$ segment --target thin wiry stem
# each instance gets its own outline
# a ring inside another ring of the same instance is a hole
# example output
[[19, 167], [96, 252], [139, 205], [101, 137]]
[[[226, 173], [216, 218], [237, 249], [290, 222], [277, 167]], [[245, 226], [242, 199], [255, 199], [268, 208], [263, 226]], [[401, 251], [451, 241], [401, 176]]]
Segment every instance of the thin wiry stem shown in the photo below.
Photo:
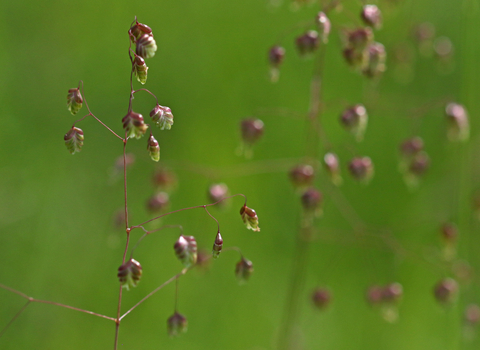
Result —
[[115, 318], [104, 315], [87, 310], [60, 303], [45, 300], [37, 299], [29, 296], [24, 293], [10, 287], [0, 284], [0, 288], [4, 289], [18, 295], [27, 300], [27, 302], [17, 313], [10, 321], [0, 332], [0, 338], [6, 330], [21, 314], [31, 303], [39, 303], [44, 304], [55, 305], [61, 307], [88, 314], [113, 321], [117, 320]]
[[183, 269], [181, 272], [172, 277], [148, 294], [136, 304], [126, 312], [119, 318], [119, 322], [120, 321], [127, 315], [144, 302], [164, 287], [180, 277], [181, 276], [185, 274], [188, 270], [189, 269]]
[[243, 194], [236, 194], [220, 199], [220, 200], [210, 204], [194, 206], [180, 209], [163, 214], [134, 226], [130, 227], [131, 229], [140, 228], [141, 226], [153, 221], [172, 214], [183, 211], [200, 208], [204, 208], [215, 205], [223, 201], [236, 196], [243, 196], [245, 199], [245, 203], [246, 201], [246, 196]]

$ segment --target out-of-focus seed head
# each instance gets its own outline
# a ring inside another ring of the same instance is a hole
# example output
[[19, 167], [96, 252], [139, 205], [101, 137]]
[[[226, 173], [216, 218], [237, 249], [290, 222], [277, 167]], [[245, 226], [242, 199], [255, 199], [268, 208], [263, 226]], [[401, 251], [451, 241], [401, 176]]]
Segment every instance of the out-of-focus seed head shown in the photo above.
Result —
[[256, 232], [260, 232], [259, 223], [258, 217], [255, 210], [245, 205], [241, 207], [240, 212], [241, 217], [243, 221], [247, 228], [252, 230]]
[[215, 239], [212, 251], [212, 255], [215, 259], [219, 257], [221, 251], [223, 246], [223, 239], [220, 233], [221, 232], [218, 232]]
[[378, 305], [383, 301], [383, 287], [377, 285], [373, 285], [368, 288], [366, 294], [366, 299], [369, 304], [373, 306]]
[[457, 282], [451, 278], [444, 278], [437, 283], [434, 288], [434, 295], [437, 301], [444, 304], [448, 304], [453, 302], [456, 298], [458, 291], [459, 287]]
[[283, 61], [285, 54], [285, 49], [282, 47], [277, 45], [270, 48], [270, 49], [268, 53], [268, 58], [270, 66], [270, 80], [273, 82], [277, 82], [279, 78], [279, 67]]
[[188, 268], [195, 264], [197, 260], [197, 244], [195, 238], [192, 236], [187, 236], [181, 235], [178, 239], [174, 245], [175, 254], [182, 264], [187, 268]]
[[283, 61], [284, 59], [285, 53], [285, 49], [278, 45], [274, 45], [276, 46], [271, 47], [268, 53], [268, 58], [269, 62], [272, 67], [278, 68]]
[[447, 119], [448, 124], [447, 135], [448, 139], [453, 142], [458, 141], [467, 141], [469, 137], [470, 130], [469, 125], [469, 120], [467, 112], [464, 106], [460, 104], [456, 103], [450, 103], [445, 107], [445, 112]]
[[64, 136], [64, 141], [66, 146], [68, 150], [72, 155], [77, 152], [80, 152], [83, 146], [84, 140], [84, 135], [83, 131], [79, 128], [75, 127], [72, 127]]
[[145, 84], [147, 79], [147, 75], [148, 67], [147, 67], [143, 58], [137, 55], [136, 54], [134, 61], [134, 73], [137, 79], [141, 84]]
[[456, 280], [457, 280], [464, 284], [468, 284], [471, 283], [473, 278], [475, 274], [475, 272], [471, 265], [466, 261], [464, 260], [456, 260], [455, 262], [454, 260], [452, 267], [452, 271]]
[[241, 134], [243, 142], [247, 144], [252, 145], [260, 139], [264, 132], [264, 123], [260, 119], [248, 118], [241, 121]]
[[314, 177], [314, 170], [312, 166], [305, 164], [301, 164], [303, 165], [298, 165], [291, 169], [289, 173], [289, 177], [294, 187], [299, 188], [308, 187], [313, 183]]
[[445, 223], [442, 225], [440, 230], [441, 236], [445, 243], [450, 244], [455, 244], [458, 238], [458, 228], [454, 223], [450, 222], [447, 223]]
[[[211, 185], [208, 190], [208, 196], [209, 200], [213, 203], [220, 201], [220, 200], [229, 196], [229, 192], [228, 187], [226, 184], [222, 183], [217, 183]], [[216, 205], [225, 206], [227, 202], [227, 200], [223, 200]]]
[[177, 312], [175, 312], [167, 321], [167, 329], [169, 336], [174, 337], [178, 336], [182, 333], [186, 333], [188, 326], [188, 322], [185, 316]]
[[308, 31], [302, 35], [296, 38], [296, 46], [298, 51], [300, 55], [301, 56], [305, 57], [312, 53], [318, 48], [319, 44], [319, 35], [317, 31], [311, 30], [309, 31]]
[[338, 156], [334, 153], [328, 152], [330, 153], [326, 153], [323, 159], [324, 166], [328, 173], [333, 184], [337, 186], [341, 185], [343, 181], [343, 180], [340, 173], [340, 168]]
[[357, 51], [362, 51], [366, 49], [372, 42], [374, 37], [373, 32], [368, 26], [364, 28], [358, 28], [352, 31], [347, 34], [348, 47], [350, 47]]
[[424, 41], [431, 40], [435, 37], [435, 27], [432, 23], [426, 22], [425, 22], [418, 25], [415, 30], [415, 35], [416, 39], [420, 42]]
[[434, 51], [433, 46], [433, 40], [435, 36], [435, 28], [433, 24], [425, 22], [418, 25], [415, 29], [414, 35], [416, 40], [418, 43], [418, 48], [421, 55], [425, 57], [431, 57]]
[[340, 121], [344, 128], [348, 131], [355, 136], [357, 142], [362, 141], [365, 133], [368, 122], [368, 115], [364, 105], [358, 104], [344, 110], [340, 117]]
[[310, 188], [305, 191], [301, 197], [301, 201], [303, 208], [305, 212], [314, 213], [319, 211], [321, 207], [323, 200], [323, 196], [321, 192], [314, 188]]
[[164, 167], [159, 167], [161, 168], [156, 169], [152, 178], [153, 185], [159, 190], [169, 192], [173, 190], [177, 185], [178, 180], [176, 174], [172, 171]]
[[147, 149], [152, 160], [158, 162], [160, 159], [160, 147], [158, 142], [153, 135], [150, 135], [147, 146]]
[[420, 182], [421, 178], [426, 172], [430, 166], [430, 159], [427, 153], [423, 151], [420, 151], [410, 156], [404, 156], [400, 163], [399, 169], [403, 174], [404, 180], [408, 187], [413, 190], [413, 189], [417, 188]]
[[130, 259], [125, 263], [121, 265], [118, 269], [118, 273], [117, 275], [121, 284], [123, 288], [129, 289], [129, 287], [136, 287], [141, 277], [142, 273], [142, 268], [139, 262], [133, 259]]
[[200, 268], [203, 272], [207, 271], [209, 269], [212, 255], [211, 252], [204, 249], [202, 249], [197, 252], [197, 258], [196, 267]]
[[330, 21], [324, 12], [319, 12], [316, 17], [315, 21], [318, 29], [318, 31], [323, 43], [327, 43], [328, 41], [328, 37], [330, 33], [331, 29], [331, 23]]
[[330, 304], [332, 300], [332, 295], [331, 293], [328, 289], [319, 287], [314, 289], [311, 295], [311, 299], [315, 307], [319, 309], [319, 310], [323, 310]]
[[157, 47], [155, 40], [151, 34], [144, 34], [140, 36], [136, 42], [136, 54], [140, 56], [145, 59], [151, 58], [154, 57]]
[[247, 282], [254, 271], [252, 262], [242, 257], [242, 259], [236, 264], [235, 273], [237, 280], [239, 284], [243, 284]]
[[170, 205], [170, 202], [168, 194], [164, 192], [158, 192], [148, 199], [147, 204], [147, 208], [150, 212], [155, 213], [159, 213], [166, 212]]
[[403, 288], [401, 284], [397, 282], [392, 282], [394, 283], [387, 284], [382, 290], [382, 301], [383, 301], [387, 303], [396, 303], [402, 298], [403, 294]]
[[369, 55], [367, 50], [356, 50], [355, 48], [351, 47], [346, 47], [342, 52], [343, 56], [345, 59], [348, 65], [358, 70], [362, 70], [366, 68], [368, 63]]
[[476, 304], [471, 304], [466, 307], [465, 311], [464, 318], [467, 324], [473, 326], [478, 324], [480, 320], [480, 307]]
[[145, 133], [149, 126], [144, 123], [143, 115], [130, 111], [122, 120], [124, 131], [125, 129], [128, 138], [134, 137], [137, 139], [141, 138]]
[[362, 10], [361, 15], [361, 17], [363, 21], [366, 25], [370, 26], [375, 29], [377, 29], [381, 28], [382, 24], [382, 16], [381, 12], [376, 5], [365, 5]]
[[365, 68], [363, 70], [363, 74], [370, 78], [378, 77], [385, 71], [386, 67], [385, 63], [386, 61], [386, 53], [385, 48], [382, 43], [375, 42], [368, 46], [366, 50], [368, 54], [368, 61]]
[[348, 167], [352, 176], [357, 180], [367, 183], [370, 181], [373, 176], [374, 172], [374, 167], [372, 162], [369, 157], [357, 157], [352, 159]]
[[400, 153], [404, 156], [406, 157], [410, 157], [414, 155], [423, 150], [424, 146], [424, 144], [423, 139], [417, 136], [408, 139], [404, 141], [400, 144]]
[[429, 167], [430, 163], [430, 159], [426, 153], [424, 152], [418, 152], [412, 159], [409, 168], [410, 173], [416, 176], [420, 176], [424, 174]]
[[450, 58], [453, 54], [454, 49], [453, 45], [451, 41], [448, 37], [443, 36], [435, 39], [433, 45], [434, 50], [437, 56], [441, 59], [446, 59]]
[[83, 104], [83, 99], [80, 91], [78, 87], [73, 89], [69, 89], [68, 91], [67, 100], [67, 107], [73, 116], [74, 115], [80, 110]]
[[157, 127], [158, 127], [162, 130], [167, 129], [165, 130], [170, 130], [174, 122], [173, 120], [174, 118], [170, 108], [165, 106], [162, 106], [157, 104], [154, 108], [150, 113], [150, 116]]

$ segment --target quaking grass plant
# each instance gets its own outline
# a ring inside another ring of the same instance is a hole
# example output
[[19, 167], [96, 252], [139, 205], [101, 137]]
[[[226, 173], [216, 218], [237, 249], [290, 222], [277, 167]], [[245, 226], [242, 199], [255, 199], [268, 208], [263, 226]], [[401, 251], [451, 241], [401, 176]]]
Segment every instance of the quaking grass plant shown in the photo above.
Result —
[[[271, 110], [263, 106], [242, 121], [240, 127], [242, 143], [236, 152], [248, 158], [261, 156], [256, 161], [230, 169], [213, 169], [215, 179], [229, 173], [236, 177], [261, 174], [270, 176], [268, 182], [278, 174], [291, 185], [290, 198], [282, 189], [265, 186], [257, 190], [271, 209], [277, 201], [277, 210], [262, 214], [262, 231], [266, 231], [265, 216], [271, 218], [268, 234], [262, 244], [262, 252], [271, 249], [272, 270], [261, 271], [265, 284], [258, 288], [255, 297], [264, 309], [244, 311], [258, 316], [258, 333], [241, 333], [243, 343], [255, 349], [405, 348], [410, 350], [421, 347], [403, 334], [412, 328], [424, 339], [434, 322], [446, 324], [445, 331], [434, 335], [436, 343], [426, 340], [422, 349], [459, 348], [460, 338], [474, 338], [480, 316], [475, 259], [475, 223], [468, 217], [480, 209], [480, 200], [474, 194], [475, 107], [475, 98], [455, 91], [455, 84], [446, 86], [440, 96], [420, 91], [416, 100], [400, 89], [390, 91], [386, 79], [415, 91], [414, 63], [422, 62], [424, 70], [415, 72], [421, 79], [431, 79], [431, 71], [445, 79], [455, 66], [472, 67], [472, 33], [467, 33], [463, 44], [448, 38], [426, 18], [419, 21], [405, 5], [400, 28], [390, 37], [392, 25], [404, 1], [385, 0], [375, 2], [328, 0], [320, 1], [296, 0], [280, 2], [271, 0], [271, 8], [291, 7], [307, 19], [290, 26], [282, 19], [278, 39], [259, 35], [268, 54], [269, 78], [278, 85], [267, 89], [289, 92], [281, 102], [276, 98]], [[125, 189], [125, 206], [119, 218], [126, 231], [127, 242], [118, 274], [121, 285], [118, 311], [123, 306], [121, 292], [142, 282], [142, 268], [134, 246], [128, 242], [134, 232], [145, 232], [138, 242], [142, 246], [157, 230], [178, 229], [181, 233], [174, 246], [174, 252], [183, 264], [183, 270], [147, 295], [131, 308], [112, 316], [92, 314], [115, 322], [117, 342], [120, 321], [165, 285], [175, 282], [194, 266], [195, 248], [191, 236], [184, 235], [182, 226], [157, 227], [160, 217], [193, 208], [209, 211], [210, 205], [222, 206], [230, 196], [224, 183], [210, 186], [211, 204], [186, 208], [156, 216], [151, 220], [132, 226], [129, 222]], [[127, 142], [150, 131], [140, 114], [132, 112], [133, 95], [142, 90], [156, 99], [151, 115], [154, 124], [167, 129], [173, 121], [172, 112], [145, 89], [134, 90], [132, 81], [128, 112], [124, 120], [126, 136], [113, 135], [125, 145], [119, 168], [123, 174], [131, 159], [125, 148]], [[133, 75], [141, 82], [146, 80], [146, 53], [138, 55], [138, 44], [152, 47], [151, 30], [135, 21], [130, 32], [137, 49], [129, 49]], [[279, 135], [283, 123], [292, 125], [270, 150], [283, 149], [283, 142], [296, 151], [286, 159], [269, 159], [265, 142]], [[186, 327], [186, 318], [176, 307], [167, 322], [169, 334], [180, 334]], [[83, 131], [77, 130], [76, 122], [66, 136], [67, 148], [77, 153], [83, 144]], [[242, 256], [234, 270], [240, 282], [249, 278], [253, 268], [252, 263]], [[258, 216], [244, 204], [240, 212], [247, 227], [258, 231]], [[83, 102], [83, 82], [70, 91], [71, 108], [76, 110]], [[225, 250], [219, 228], [212, 235], [213, 245], [209, 260]], [[154, 162], [159, 156], [159, 143], [151, 133], [146, 148]], [[149, 200], [149, 208], [164, 208], [169, 198], [160, 192]], [[35, 299], [9, 287], [1, 286], [27, 299], [24, 309], [33, 302], [46, 303], [72, 308], [66, 305]], [[471, 84], [474, 76], [467, 67], [462, 70], [465, 85]], [[308, 78], [295, 85], [290, 76], [301, 77], [306, 70]], [[459, 63], [454, 55], [460, 51], [471, 53]], [[421, 283], [406, 275], [423, 271]], [[158, 173], [159, 182], [170, 182], [168, 173]], [[284, 282], [281, 287], [267, 281], [271, 276]], [[295, 99], [304, 104], [291, 110], [287, 107]], [[196, 255], [197, 265], [206, 258], [199, 250]], [[301, 86], [310, 86], [309, 94], [300, 95]], [[199, 347], [220, 348], [206, 341]], [[248, 326], [243, 325], [234, 329], [240, 333]], [[408, 202], [409, 211], [397, 203]], [[230, 345], [238, 349], [242, 347], [232, 341]], [[306, 126], [300, 133], [298, 123]], [[242, 42], [242, 51], [250, 42]], [[444, 338], [454, 339], [448, 345]], [[429, 199], [422, 204], [422, 195]], [[261, 289], [274, 285], [275, 289]]]
[[[125, 229], [125, 247], [117, 275], [120, 284], [119, 289], [116, 316], [110, 316], [51, 301], [37, 299], [3, 284], [0, 287], [27, 300], [25, 304], [0, 331], [0, 338], [14, 321], [33, 303], [38, 303], [54, 305], [99, 317], [113, 322], [115, 326], [114, 349], [118, 349], [120, 324], [123, 319], [148, 299], [170, 283], [176, 282], [176, 291], [174, 313], [167, 321], [168, 335], [177, 336], [187, 331], [188, 319], [177, 310], [178, 286], [180, 277], [184, 275], [197, 266], [197, 262], [204, 264], [206, 260], [217, 259], [222, 251], [231, 250], [240, 253], [240, 259], [235, 267], [235, 274], [239, 283], [245, 283], [253, 272], [253, 263], [245, 258], [238, 247], [228, 247], [224, 249], [224, 242], [220, 230], [220, 222], [210, 213], [209, 208], [239, 195], [245, 199], [240, 209], [240, 216], [247, 228], [257, 232], [260, 231], [258, 217], [254, 209], [247, 207], [246, 195], [240, 194], [225, 196], [228, 192], [221, 184], [211, 190], [212, 203], [174, 210], [160, 215], [135, 225], [129, 223], [127, 191], [127, 167], [131, 161], [131, 155], [127, 154], [127, 144], [134, 139], [140, 139], [147, 135], [150, 125], [146, 123], [142, 115], [133, 111], [134, 95], [139, 92], [146, 92], [154, 98], [156, 103], [150, 113], [151, 123], [161, 130], [170, 130], [174, 122], [174, 118], [170, 108], [159, 104], [158, 98], [146, 88], [134, 89], [134, 78], [143, 85], [147, 82], [148, 68], [145, 61], [155, 56], [157, 45], [150, 27], [138, 22], [136, 18], [128, 31], [130, 45], [128, 51], [131, 64], [130, 81], [130, 93], [127, 112], [121, 121], [123, 125], [124, 133], [121, 137], [92, 113], [85, 98], [83, 90], [83, 81], [79, 83], [78, 87], [68, 90], [67, 106], [72, 115], [76, 115], [85, 104], [88, 113], [74, 122], [71, 128], [63, 137], [67, 149], [72, 155], [81, 151], [84, 145], [85, 136], [83, 130], [75, 126], [86, 118], [91, 117], [95, 119], [123, 144], [123, 155], [120, 160], [124, 183], [124, 209], [121, 215]], [[181, 232], [173, 247], [175, 255], [183, 267], [181, 271], [157, 287], [132, 306], [126, 310], [122, 309], [122, 297], [124, 290], [129, 291], [131, 287], [136, 287], [141, 279], [143, 271], [140, 262], [134, 259], [135, 249], [150, 235], [169, 228], [177, 228]], [[200, 262], [196, 238], [192, 235], [185, 235], [182, 225], [167, 225], [157, 228], [149, 228], [149, 224], [169, 215], [191, 209], [202, 209], [217, 223], [217, 230], [214, 235], [212, 248], [210, 256], [202, 256]], [[147, 142], [147, 151], [153, 162], [160, 161], [160, 145], [150, 130]], [[150, 207], [160, 209], [165, 206], [166, 199], [156, 195], [149, 203]], [[130, 240], [132, 232], [141, 229], [144, 233], [132, 248]], [[168, 183], [168, 179], [164, 178], [160, 182]], [[167, 175], [163, 172], [159, 177]]]

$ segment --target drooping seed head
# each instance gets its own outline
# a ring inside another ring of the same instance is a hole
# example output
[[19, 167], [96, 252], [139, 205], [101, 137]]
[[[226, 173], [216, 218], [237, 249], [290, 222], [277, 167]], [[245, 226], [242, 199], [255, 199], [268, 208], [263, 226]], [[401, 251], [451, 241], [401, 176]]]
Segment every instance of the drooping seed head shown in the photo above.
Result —
[[167, 321], [167, 329], [169, 336], [174, 337], [178, 336], [182, 333], [186, 333], [188, 326], [188, 322], [185, 316], [177, 312], [175, 312]]
[[72, 127], [64, 136], [64, 141], [66, 146], [68, 150], [72, 155], [77, 152], [80, 152], [83, 146], [84, 140], [84, 135], [83, 131], [79, 128], [75, 127]]
[[452, 303], [455, 299], [457, 295], [458, 291], [458, 283], [451, 278], [444, 278], [437, 283], [434, 288], [434, 295], [437, 301], [444, 304]]
[[83, 99], [80, 91], [78, 87], [73, 89], [69, 89], [68, 91], [67, 100], [67, 107], [73, 116], [74, 115], [80, 110], [83, 104]]
[[142, 34], [136, 41], [136, 54], [140, 56], [145, 59], [151, 58], [154, 57], [157, 47], [155, 40], [151, 34]]
[[129, 29], [128, 33], [133, 42], [135, 43], [142, 35], [147, 34], [152, 35], [152, 31], [150, 27], [144, 24], [140, 23], [136, 21], [133, 26]]
[[445, 112], [447, 119], [448, 125], [447, 134], [449, 141], [467, 141], [469, 137], [470, 130], [469, 125], [469, 120], [467, 112], [464, 106], [460, 104], [456, 103], [450, 103], [445, 107]]
[[260, 232], [259, 223], [258, 217], [255, 210], [245, 205], [241, 207], [240, 212], [241, 217], [243, 221], [247, 228], [252, 230], [256, 232]]
[[330, 33], [331, 27], [331, 23], [330, 21], [324, 12], [319, 12], [316, 17], [315, 21], [318, 29], [318, 31], [323, 43], [327, 43], [328, 41], [328, 37]]
[[152, 160], [158, 162], [160, 159], [160, 147], [158, 142], [153, 135], [150, 135], [147, 146], [147, 149]]
[[363, 21], [366, 25], [370, 26], [375, 29], [377, 29], [381, 28], [382, 24], [382, 16], [381, 12], [376, 5], [365, 5], [362, 10], [361, 15], [361, 17]]
[[145, 84], [147, 79], [147, 75], [148, 67], [147, 67], [143, 58], [137, 55], [136, 54], [134, 61], [134, 73], [137, 79], [141, 84]]
[[137, 139], [141, 138], [145, 133], [149, 126], [144, 123], [143, 115], [130, 111], [122, 120], [124, 131], [125, 129], [128, 138], [134, 137]]
[[308, 31], [302, 35], [296, 38], [296, 46], [300, 56], [306, 56], [312, 53], [318, 48], [319, 44], [319, 36], [317, 31], [311, 30], [309, 31]]
[[328, 289], [319, 287], [314, 289], [311, 295], [311, 299], [313, 303], [318, 309], [322, 310], [326, 308], [331, 302], [332, 300], [332, 295], [331, 293]]
[[314, 171], [313, 167], [307, 164], [302, 164], [296, 166], [290, 170], [289, 175], [291, 181], [294, 187], [298, 188], [310, 186], [313, 182], [314, 178]]
[[236, 264], [235, 273], [237, 280], [239, 284], [243, 284], [247, 282], [254, 271], [252, 262], [242, 257], [242, 259]]
[[142, 273], [142, 268], [139, 262], [133, 259], [130, 259], [125, 263], [121, 265], [118, 269], [118, 273], [117, 275], [121, 284], [123, 288], [129, 289], [129, 287], [136, 287], [141, 277]]
[[361, 104], [357, 104], [344, 110], [340, 117], [340, 121], [344, 128], [348, 131], [353, 135], [354, 135], [358, 143], [362, 140], [365, 133], [368, 122], [368, 115], [365, 107]]
[[223, 239], [220, 233], [221, 232], [218, 232], [215, 239], [212, 251], [213, 258], [218, 258], [222, 249], [223, 245]]
[[165, 130], [170, 130], [174, 122], [173, 120], [174, 118], [170, 108], [165, 106], [162, 106], [157, 104], [154, 108], [149, 114], [156, 126], [160, 128], [162, 130], [167, 129]]
[[352, 159], [348, 167], [352, 176], [356, 179], [363, 182], [368, 182], [373, 177], [374, 169], [372, 161], [369, 157], [357, 157]]
[[174, 245], [175, 254], [182, 264], [187, 268], [188, 268], [195, 264], [197, 260], [197, 244], [195, 238], [192, 236], [188, 236], [180, 235], [180, 236]]

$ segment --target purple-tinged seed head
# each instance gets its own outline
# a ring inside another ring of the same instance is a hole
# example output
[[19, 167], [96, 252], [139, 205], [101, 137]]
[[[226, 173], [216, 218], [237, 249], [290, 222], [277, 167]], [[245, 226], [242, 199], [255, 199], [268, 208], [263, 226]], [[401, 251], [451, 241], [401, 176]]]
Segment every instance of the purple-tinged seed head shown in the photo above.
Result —
[[434, 295], [437, 301], [445, 304], [452, 303], [455, 299], [457, 295], [459, 287], [457, 282], [451, 278], [445, 278], [436, 283], [434, 290]]
[[362, 10], [361, 15], [361, 17], [363, 21], [366, 25], [370, 26], [375, 29], [379, 29], [382, 25], [382, 16], [381, 12], [376, 5], [365, 5]]
[[294, 187], [303, 187], [311, 185], [314, 179], [314, 171], [313, 167], [307, 164], [302, 164], [296, 166], [290, 170], [289, 175], [290, 180]]
[[332, 300], [332, 295], [331, 293], [328, 289], [319, 287], [314, 289], [311, 295], [311, 299], [315, 307], [321, 310], [325, 309], [331, 302]]

